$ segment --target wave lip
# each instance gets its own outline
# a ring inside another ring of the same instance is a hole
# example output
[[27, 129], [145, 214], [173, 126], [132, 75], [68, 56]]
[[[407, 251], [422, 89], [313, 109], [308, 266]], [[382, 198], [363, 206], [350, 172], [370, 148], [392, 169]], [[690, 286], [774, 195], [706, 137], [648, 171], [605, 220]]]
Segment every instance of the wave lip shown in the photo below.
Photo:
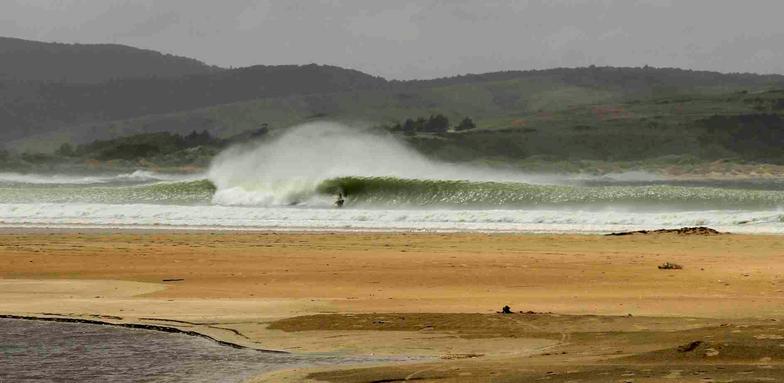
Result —
[[273, 184], [251, 183], [217, 191], [211, 200], [216, 205], [263, 206], [303, 205], [313, 207], [327, 207], [332, 205], [338, 193], [342, 193], [346, 198], [346, 208], [406, 208], [499, 209], [503, 210], [569, 208], [662, 211], [727, 210], [766, 210], [784, 208], [784, 192], [775, 190], [757, 190], [678, 186], [673, 185], [623, 186], [594, 186], [542, 185], [513, 182], [502, 182], [454, 180], [414, 179], [391, 177], [335, 177], [316, 183], [301, 180], [281, 181]]
[[514, 182], [417, 179], [390, 177], [334, 177], [318, 182], [306, 179], [279, 180], [275, 182], [250, 181], [232, 187], [221, 189], [208, 180], [165, 181], [137, 184], [33, 184], [0, 186], [0, 202], [5, 203], [88, 203], [129, 204], [133, 203], [272, 207], [297, 205], [313, 208], [332, 207], [338, 192], [346, 196], [346, 208], [380, 208], [403, 209], [411, 208], [492, 210], [579, 209], [634, 211], [760, 210], [780, 210], [784, 205], [784, 191], [776, 190], [734, 189], [669, 185], [631, 186], [598, 186], [542, 185]]

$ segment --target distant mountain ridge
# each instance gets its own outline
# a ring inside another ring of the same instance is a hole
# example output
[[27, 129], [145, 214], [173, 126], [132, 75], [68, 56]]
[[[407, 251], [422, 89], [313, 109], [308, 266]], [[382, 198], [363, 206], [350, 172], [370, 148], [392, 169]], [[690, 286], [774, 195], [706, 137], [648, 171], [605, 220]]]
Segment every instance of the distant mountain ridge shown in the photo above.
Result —
[[528, 77], [538, 77], [556, 79], [577, 86], [602, 86], [622, 84], [628, 88], [637, 90], [644, 89], [649, 89], [654, 86], [699, 86], [714, 85], [718, 83], [725, 83], [748, 85], [762, 85], [774, 83], [780, 83], [784, 81], [784, 75], [774, 74], [734, 73], [726, 73], [675, 68], [639, 67], [590, 66], [586, 67], [571, 68], [567, 67], [535, 70], [514, 70], [462, 75], [422, 80], [392, 81], [392, 83], [405, 84], [412, 87], [418, 86], [422, 87], [445, 86], [460, 84], [506, 81]]
[[114, 79], [97, 84], [83, 83], [44, 82], [35, 83], [0, 82], [0, 126], [15, 126], [12, 130], [0, 129], [0, 136], [15, 138], [58, 129], [68, 125], [125, 119], [149, 115], [176, 112], [256, 99], [376, 89], [385, 88], [388, 84], [386, 80], [349, 69], [311, 64], [305, 65], [258, 66], [175, 77], [138, 77]]
[[[62, 48], [69, 52], [63, 62], [83, 62], [86, 67], [106, 67], [91, 77], [84, 75], [84, 68], [65, 65], [53, 74], [32, 66], [25, 73], [22, 62], [40, 57], [23, 50], [2, 49], [2, 44], [38, 47], [34, 42], [0, 40], [0, 73], [17, 73], [10, 78], [0, 76], [0, 140], [16, 150], [35, 143], [35, 150], [49, 150], [63, 142], [80, 143], [142, 133], [166, 132], [182, 134], [206, 130], [220, 139], [263, 128], [273, 131], [316, 119], [357, 122], [367, 125], [393, 125], [407, 119], [444, 113], [453, 122], [471, 116], [478, 129], [445, 137], [406, 137], [424, 151], [449, 159], [468, 159], [477, 156], [520, 159], [540, 155], [560, 155], [566, 141], [572, 140], [571, 153], [580, 158], [615, 158], [605, 143], [610, 136], [617, 142], [636, 140], [622, 157], [629, 159], [647, 150], [646, 156], [705, 152], [717, 157], [749, 152], [747, 146], [756, 150], [763, 139], [743, 135], [750, 131], [778, 145], [777, 129], [783, 120], [774, 116], [784, 115], [784, 76], [698, 71], [669, 68], [639, 68], [591, 67], [484, 73], [425, 80], [391, 81], [355, 70], [325, 65], [254, 66], [236, 69], [220, 69], [189, 59], [115, 45], [55, 46], [42, 43], [53, 66], [61, 61], [50, 51]], [[117, 50], [149, 63], [148, 69], [138, 70], [95, 57], [114, 57]], [[733, 133], [727, 136], [709, 132], [711, 124], [719, 124]], [[732, 137], [741, 137], [754, 144], [741, 147], [731, 146]], [[6, 66], [2, 55], [13, 57], [14, 66]], [[674, 136], [688, 130], [691, 141]], [[763, 112], [772, 116], [755, 117]]]
[[210, 73], [222, 70], [194, 59], [166, 54], [117, 44], [72, 44], [40, 42], [0, 36], [0, 81], [53, 81], [69, 83], [99, 83], [115, 79], [141, 77], [175, 77], [187, 75]]

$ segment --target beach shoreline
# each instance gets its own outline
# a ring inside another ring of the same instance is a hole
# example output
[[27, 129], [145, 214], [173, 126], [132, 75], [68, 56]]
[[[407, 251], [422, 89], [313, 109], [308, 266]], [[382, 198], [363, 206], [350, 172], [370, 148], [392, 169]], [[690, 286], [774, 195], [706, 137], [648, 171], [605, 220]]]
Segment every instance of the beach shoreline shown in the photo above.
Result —
[[[306, 235], [317, 234], [429, 234], [528, 235], [603, 236], [627, 232], [666, 230], [676, 230], [680, 228], [695, 227], [706, 227], [701, 224], [692, 226], [679, 226], [653, 227], [634, 225], [617, 225], [583, 229], [567, 228], [539, 228], [527, 230], [509, 229], [495, 229], [485, 228], [481, 229], [443, 228], [408, 228], [400, 227], [378, 228], [367, 227], [343, 228], [261, 226], [197, 226], [151, 225], [53, 224], [14, 224], [0, 223], [0, 235], [18, 233], [110, 233], [117, 232], [141, 234], [166, 233], [219, 233], [256, 234], [273, 233]], [[738, 230], [738, 227], [722, 226], [710, 226], [722, 233], [749, 236], [784, 236], [784, 232], [760, 230], [754, 227]]]
[[[427, 366], [475, 366], [474, 377], [522, 363], [553, 367], [567, 362], [565, 358], [544, 362], [541, 356], [556, 349], [571, 354], [592, 344], [576, 335], [589, 331], [654, 331], [661, 335], [656, 342], [625, 339], [637, 352], [676, 346], [690, 337], [671, 339], [671, 331], [695, 331], [728, 323], [756, 326], [784, 319], [784, 261], [784, 236], [727, 234], [705, 236], [657, 234], [614, 237], [577, 234], [310, 232], [229, 232], [92, 230], [2, 229], [0, 237], [0, 314], [96, 320], [111, 323], [173, 327], [245, 347], [293, 352], [428, 358]], [[255, 381], [301, 381], [309, 374], [321, 374], [319, 379], [342, 381], [334, 371], [350, 369], [347, 365], [306, 370], [280, 371]], [[356, 367], [364, 376], [383, 377], [408, 369], [399, 362], [375, 367]], [[683, 270], [660, 270], [656, 267], [666, 261], [685, 265]], [[582, 350], [585, 359], [594, 361], [607, 357]], [[512, 306], [513, 316], [495, 313], [505, 305]], [[513, 321], [516, 326], [496, 328], [498, 321]], [[570, 342], [560, 338], [562, 334], [572, 334]], [[531, 325], [543, 330], [531, 333]]]

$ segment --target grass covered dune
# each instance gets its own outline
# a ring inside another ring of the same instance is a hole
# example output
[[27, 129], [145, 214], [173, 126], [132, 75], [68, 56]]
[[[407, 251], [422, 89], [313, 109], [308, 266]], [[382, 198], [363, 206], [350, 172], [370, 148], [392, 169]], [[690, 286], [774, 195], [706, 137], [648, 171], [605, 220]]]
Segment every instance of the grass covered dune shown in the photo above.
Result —
[[[784, 378], [784, 328], [781, 324], [784, 283], [784, 236], [650, 234], [613, 237], [586, 235], [440, 234], [382, 233], [260, 233], [84, 230], [80, 232], [6, 229], [0, 235], [0, 314], [99, 319], [113, 323], [134, 323], [172, 326], [249, 347], [304, 352], [426, 356], [432, 359], [414, 363], [353, 368], [348, 366], [282, 371], [256, 379], [260, 381], [318, 381], [353, 382], [414, 380], [451, 381], [576, 381], [752, 381]], [[661, 270], [656, 267], [666, 261], [683, 265], [683, 270]], [[497, 314], [504, 305], [511, 306], [513, 314]]]

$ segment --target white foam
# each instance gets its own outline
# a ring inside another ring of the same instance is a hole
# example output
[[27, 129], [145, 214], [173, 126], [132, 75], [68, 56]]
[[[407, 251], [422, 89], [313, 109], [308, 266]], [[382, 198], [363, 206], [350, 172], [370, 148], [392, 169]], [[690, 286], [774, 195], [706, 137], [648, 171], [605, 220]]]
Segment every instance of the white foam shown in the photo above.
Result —
[[613, 210], [609, 211], [557, 210], [445, 210], [322, 208], [209, 206], [190, 206], [135, 204], [124, 205], [68, 203], [35, 203], [31, 204], [0, 204], [0, 226], [68, 226], [186, 228], [317, 230], [370, 230], [393, 231], [409, 230], [454, 231], [564, 232], [585, 233], [604, 233], [617, 231], [668, 228], [688, 226], [709, 226], [719, 230], [741, 233], [773, 233], [784, 234], [784, 211], [740, 211], [720, 210], [681, 212], [647, 213]]

